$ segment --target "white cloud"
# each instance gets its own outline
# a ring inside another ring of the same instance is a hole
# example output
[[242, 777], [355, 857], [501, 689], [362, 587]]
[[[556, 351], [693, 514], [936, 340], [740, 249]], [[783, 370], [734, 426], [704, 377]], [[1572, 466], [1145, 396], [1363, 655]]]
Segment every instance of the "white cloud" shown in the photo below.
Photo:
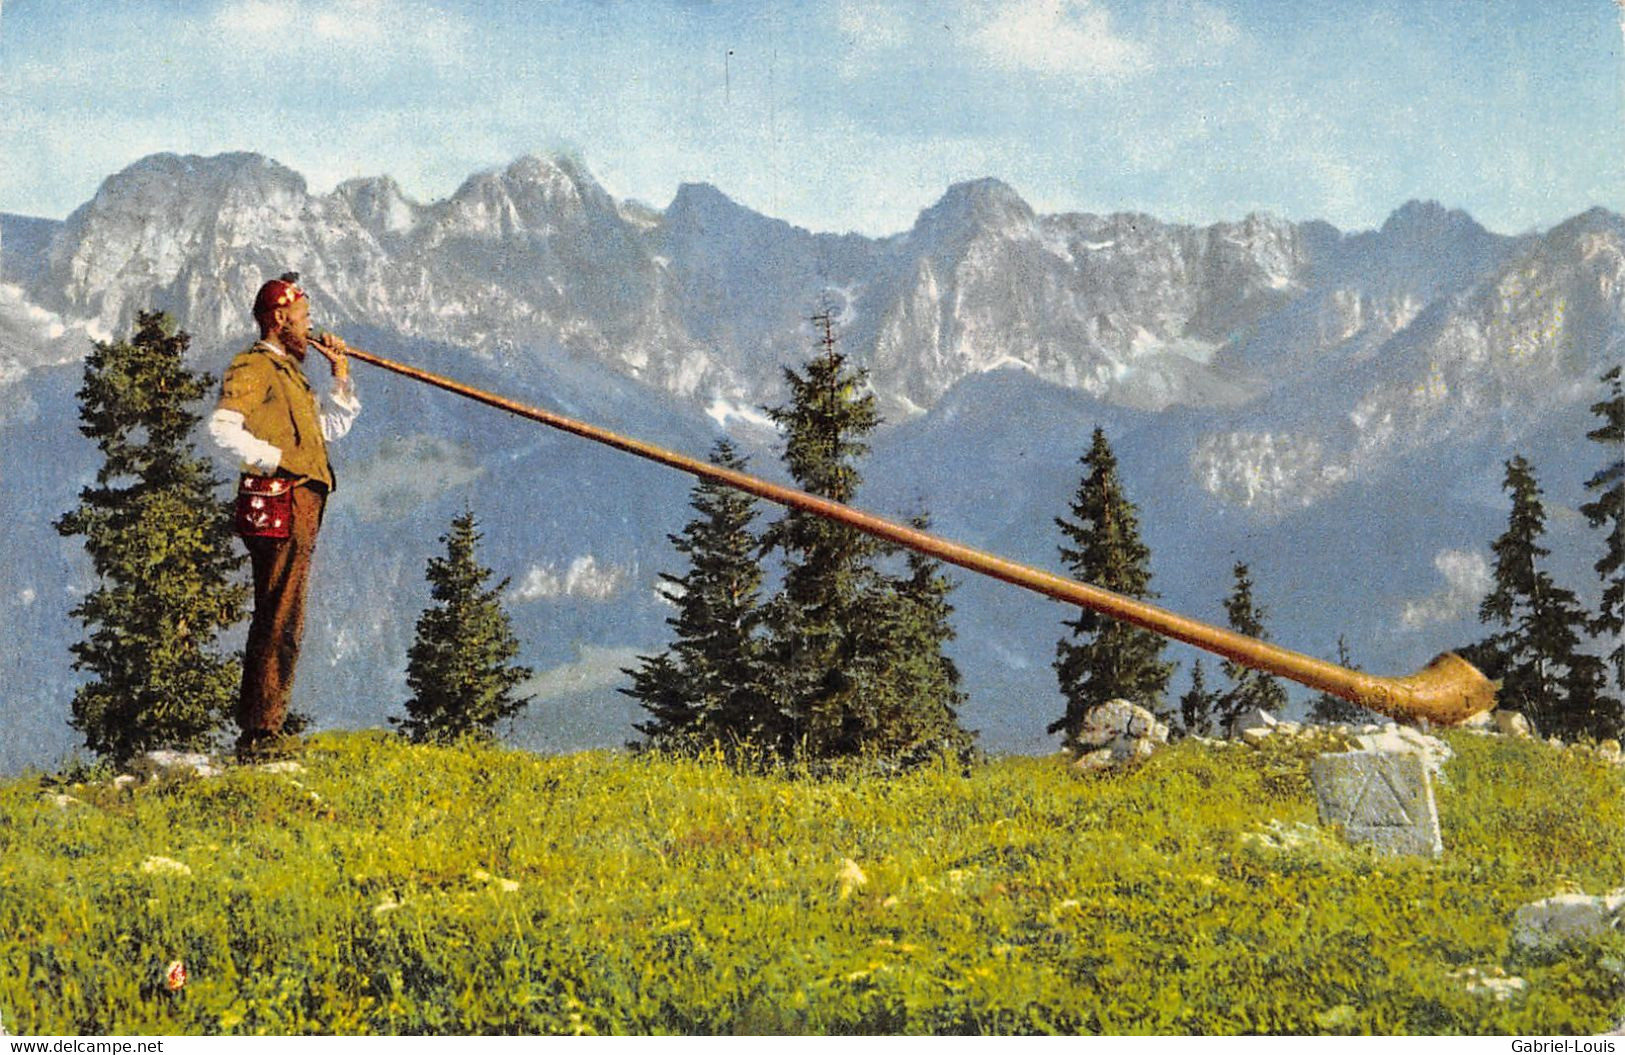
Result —
[[412, 0], [229, 0], [218, 9], [210, 23], [213, 31], [227, 38], [260, 46], [275, 44], [320, 51], [323, 61], [342, 60], [330, 70], [334, 76], [344, 76], [347, 66], [359, 63], [374, 65], [408, 56], [438, 65], [461, 60], [469, 35], [462, 19], [432, 5]]
[[970, 39], [977, 51], [992, 64], [1001, 68], [1091, 79], [1114, 79], [1142, 72], [1152, 67], [1152, 57], [1147, 47], [1115, 32], [1109, 12], [1087, 0], [1019, 0], [994, 5], [991, 15], [972, 32]]
[[525, 682], [517, 689], [518, 694], [532, 696], [536, 703], [618, 687], [629, 682], [621, 669], [636, 667], [641, 649], [628, 647], [612, 648], [584, 645], [579, 647], [574, 661], [544, 671]]
[[1445, 586], [1434, 594], [1405, 602], [1400, 623], [1410, 630], [1457, 620], [1472, 612], [1490, 588], [1492, 579], [1488, 564], [1483, 555], [1478, 552], [1446, 549], [1439, 552], [1434, 559], [1434, 565], [1445, 581]]
[[631, 578], [631, 569], [617, 565], [600, 566], [591, 554], [575, 557], [566, 569], [560, 572], [555, 564], [533, 565], [520, 583], [510, 591], [510, 597], [517, 604], [552, 598], [571, 597], [597, 601], [607, 600], [625, 589]]
[[909, 24], [903, 12], [894, 8], [877, 7], [871, 3], [848, 0], [841, 4], [837, 14], [837, 26], [840, 33], [853, 47], [863, 49], [880, 49], [900, 47], [907, 43], [909, 35]]

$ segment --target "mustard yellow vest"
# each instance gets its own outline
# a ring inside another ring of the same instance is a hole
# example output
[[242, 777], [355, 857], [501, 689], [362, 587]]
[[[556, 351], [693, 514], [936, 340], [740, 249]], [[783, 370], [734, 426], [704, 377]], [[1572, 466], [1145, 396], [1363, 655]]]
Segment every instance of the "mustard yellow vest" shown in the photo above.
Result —
[[257, 438], [275, 445], [283, 452], [279, 470], [304, 480], [316, 480], [332, 490], [336, 483], [322, 434], [315, 393], [296, 358], [257, 344], [233, 358], [222, 379], [222, 393], [218, 408], [242, 413], [246, 429]]

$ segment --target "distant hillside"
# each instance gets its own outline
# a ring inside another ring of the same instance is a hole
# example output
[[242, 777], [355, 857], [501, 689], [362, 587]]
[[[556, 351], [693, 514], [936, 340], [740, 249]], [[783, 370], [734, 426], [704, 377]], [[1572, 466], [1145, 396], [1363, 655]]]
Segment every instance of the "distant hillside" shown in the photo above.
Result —
[[[885, 414], [856, 504], [896, 518], [927, 510], [940, 534], [1057, 571], [1057, 530], [1093, 427], [1105, 427], [1152, 550], [1153, 585], [1167, 607], [1218, 623], [1234, 562], [1251, 563], [1275, 641], [1329, 659], [1342, 636], [1361, 667], [1400, 675], [1483, 635], [1475, 616], [1506, 509], [1501, 466], [1515, 453], [1531, 460], [1547, 497], [1553, 576], [1594, 605], [1601, 538], [1575, 511], [1608, 452], [1584, 440], [1603, 370], [1625, 359], [1625, 219], [1597, 208], [1543, 232], [1506, 237], [1437, 202], [1402, 203], [1378, 230], [1356, 232], [1256, 215], [1202, 226], [1137, 215], [1040, 214], [997, 178], [953, 185], [906, 230], [882, 239], [813, 232], [752, 212], [706, 184], [684, 185], [663, 212], [615, 200], [573, 159], [531, 156], [471, 177], [445, 201], [412, 202], [387, 176], [348, 182], [325, 195], [269, 157], [154, 155], [114, 175], [64, 223], [0, 216], [0, 476], [6, 480], [8, 524], [0, 549], [0, 772], [59, 759], [75, 741], [64, 721], [74, 686], [67, 611], [90, 583], [83, 552], [49, 528], [94, 472], [94, 449], [77, 431], [78, 365], [93, 341], [118, 336], [139, 308], [166, 308], [193, 334], [194, 365], [217, 375], [250, 337], [246, 305], [261, 279], [295, 267], [311, 291], [317, 320], [363, 347], [700, 458], [724, 434], [750, 454], [754, 471], [779, 480], [778, 439], [761, 410], [786, 400], [781, 371], [813, 353], [810, 313], [831, 310], [842, 351], [866, 368]], [[362, 418], [334, 453], [340, 481], [324, 532], [299, 695], [325, 728], [379, 726], [404, 697], [404, 651], [425, 596], [422, 562], [465, 501], [480, 515], [489, 564], [515, 580], [512, 607], [539, 698], [515, 740], [552, 750], [621, 744], [638, 716], [619, 670], [667, 639], [658, 573], [682, 570], [666, 538], [686, 521], [689, 479], [361, 366]], [[1044, 752], [1061, 705], [1051, 668], [1064, 608], [957, 572], [955, 656], [971, 696], [963, 716], [991, 750]], [[1179, 645], [1168, 653], [1188, 671], [1194, 652]]]

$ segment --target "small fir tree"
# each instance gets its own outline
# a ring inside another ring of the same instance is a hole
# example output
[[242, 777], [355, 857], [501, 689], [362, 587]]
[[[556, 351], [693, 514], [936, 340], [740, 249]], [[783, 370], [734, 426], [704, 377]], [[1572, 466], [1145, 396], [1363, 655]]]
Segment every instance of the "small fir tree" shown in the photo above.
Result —
[[1591, 526], [1605, 530], [1604, 553], [1593, 567], [1604, 585], [1598, 612], [1589, 625], [1590, 633], [1614, 644], [1606, 658], [1612, 669], [1615, 686], [1625, 691], [1625, 392], [1619, 367], [1614, 367], [1600, 378], [1609, 386], [1609, 398], [1592, 405], [1591, 411], [1603, 420], [1602, 425], [1586, 434], [1588, 438], [1604, 445], [1611, 455], [1609, 463], [1585, 482], [1586, 489], [1597, 494], [1594, 499], [1579, 508]]
[[[659, 656], [639, 656], [640, 666], [626, 671], [633, 679], [632, 688], [620, 690], [638, 700], [651, 719], [635, 726], [648, 747], [691, 753], [717, 742], [731, 748], [744, 743], [763, 744], [772, 738], [773, 723], [763, 666], [760, 588], [764, 576], [758, 557], [759, 542], [750, 528], [757, 515], [755, 499], [724, 484], [702, 480], [692, 491], [691, 506], [698, 515], [677, 535], [668, 536], [675, 548], [689, 560], [689, 570], [683, 575], [660, 575], [678, 614], [666, 620], [676, 633], [672, 644]], [[746, 463], [727, 440], [718, 442], [709, 460], [719, 467], [743, 471]]]
[[520, 649], [499, 597], [510, 581], [506, 578], [492, 588], [484, 587], [493, 572], [476, 562], [476, 545], [481, 538], [473, 512], [466, 509], [439, 540], [446, 548], [445, 557], [430, 557], [425, 571], [433, 602], [417, 619], [415, 640], [408, 652], [407, 683], [413, 694], [405, 705], [406, 719], [390, 719], [413, 742], [447, 743], [465, 736], [489, 740], [497, 723], [516, 715], [530, 700], [515, 696], [517, 686], [532, 675], [531, 669], [511, 663]]
[[1219, 700], [1219, 695], [1207, 689], [1201, 658], [1194, 662], [1190, 687], [1179, 699], [1181, 729], [1186, 736], [1212, 736], [1215, 731], [1216, 710]]
[[1571, 738], [1579, 735], [1608, 736], [1618, 731], [1618, 704], [1601, 694], [1607, 671], [1600, 660], [1581, 651], [1581, 636], [1588, 620], [1574, 593], [1557, 585], [1540, 564], [1551, 552], [1539, 543], [1545, 532], [1545, 511], [1532, 466], [1520, 455], [1507, 462], [1503, 487], [1512, 497], [1507, 529], [1491, 546], [1495, 556], [1492, 589], [1480, 604], [1480, 621], [1500, 627], [1485, 644], [1500, 654], [1501, 698], [1503, 706], [1523, 711], [1544, 734]]
[[[1374, 720], [1372, 713], [1355, 703], [1330, 693], [1320, 693], [1311, 704], [1309, 715], [1311, 720], [1325, 724], [1362, 724]], [[1353, 661], [1344, 637], [1339, 635], [1337, 643], [1338, 663], [1351, 670], [1361, 670]]]
[[[865, 753], [904, 766], [943, 756], [965, 763], [974, 755], [973, 734], [961, 728], [957, 717], [966, 700], [959, 670], [944, 648], [956, 636], [951, 624], [953, 583], [944, 575], [941, 563], [915, 551], [907, 552], [905, 574], [895, 579], [880, 577], [871, 588], [871, 600], [859, 608], [856, 625], [849, 628], [860, 641], [857, 649], [864, 692], [856, 699]], [[929, 531], [929, 517], [922, 514], [909, 521], [917, 530]]]
[[188, 371], [183, 362], [190, 338], [162, 314], [142, 312], [132, 340], [94, 344], [80, 389], [81, 433], [95, 441], [104, 459], [93, 484], [80, 491], [80, 504], [53, 525], [63, 536], [83, 536], [98, 583], [71, 612], [89, 632], [87, 639], [72, 646], [75, 668], [93, 675], [74, 695], [71, 722], [89, 749], [120, 762], [149, 749], [208, 746], [232, 713], [240, 678], [240, 659], [216, 652], [217, 634], [241, 620], [249, 591], [234, 576], [245, 560], [232, 541], [230, 512], [216, 494], [222, 482], [187, 438], [201, 417], [189, 407], [211, 390], [213, 379]]
[[[1274, 677], [1228, 659], [1220, 664], [1231, 685], [1219, 701], [1218, 716], [1222, 728], [1227, 729], [1242, 714], [1255, 709], [1274, 714], [1279, 712], [1287, 702], [1286, 692]], [[1249, 565], [1239, 561], [1233, 568], [1234, 584], [1232, 592], [1225, 602], [1227, 620], [1231, 630], [1266, 642], [1269, 638], [1264, 623], [1269, 611], [1254, 601]]]
[[[1062, 732], [1065, 745], [1071, 746], [1090, 709], [1118, 697], [1159, 713], [1173, 665], [1160, 659], [1166, 644], [1164, 637], [1083, 608], [1076, 620], [1065, 621], [1072, 635], [1058, 641], [1055, 668], [1066, 705], [1064, 715], [1048, 727], [1049, 733]], [[1072, 519], [1055, 520], [1067, 541], [1060, 546], [1060, 555], [1076, 579], [1135, 599], [1150, 600], [1157, 596], [1150, 588], [1149, 550], [1140, 539], [1137, 508], [1124, 495], [1118, 475], [1117, 461], [1102, 429], [1095, 428], [1090, 449], [1081, 460], [1085, 472], [1071, 504]]]

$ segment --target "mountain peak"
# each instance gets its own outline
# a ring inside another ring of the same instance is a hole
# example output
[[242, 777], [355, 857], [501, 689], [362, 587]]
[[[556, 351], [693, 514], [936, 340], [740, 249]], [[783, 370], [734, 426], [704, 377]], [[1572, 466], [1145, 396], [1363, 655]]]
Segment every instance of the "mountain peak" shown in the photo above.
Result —
[[744, 208], [713, 185], [705, 182], [687, 183], [680, 184], [667, 211], [668, 215], [675, 212], [710, 212], [718, 210], [736, 210]]
[[784, 221], [765, 216], [734, 200], [713, 185], [701, 182], [681, 184], [664, 214], [662, 226], [670, 233], [685, 232], [688, 236], [703, 230], [714, 236], [726, 231], [727, 237], [757, 241], [766, 238], [778, 237], [800, 229]]
[[1415, 239], [1458, 238], [1464, 235], [1479, 235], [1487, 232], [1464, 210], [1447, 208], [1435, 200], [1419, 200], [1413, 199], [1402, 205], [1389, 216], [1381, 229], [1381, 234]]
[[385, 176], [355, 178], [345, 181], [335, 188], [334, 195], [346, 203], [357, 220], [376, 233], [398, 233], [410, 230], [416, 222], [420, 207], [405, 196], [393, 177]]
[[939, 200], [921, 213], [915, 225], [916, 230], [929, 230], [964, 228], [1004, 230], [1029, 228], [1036, 218], [1032, 209], [1016, 191], [998, 179], [985, 177], [951, 185]]

